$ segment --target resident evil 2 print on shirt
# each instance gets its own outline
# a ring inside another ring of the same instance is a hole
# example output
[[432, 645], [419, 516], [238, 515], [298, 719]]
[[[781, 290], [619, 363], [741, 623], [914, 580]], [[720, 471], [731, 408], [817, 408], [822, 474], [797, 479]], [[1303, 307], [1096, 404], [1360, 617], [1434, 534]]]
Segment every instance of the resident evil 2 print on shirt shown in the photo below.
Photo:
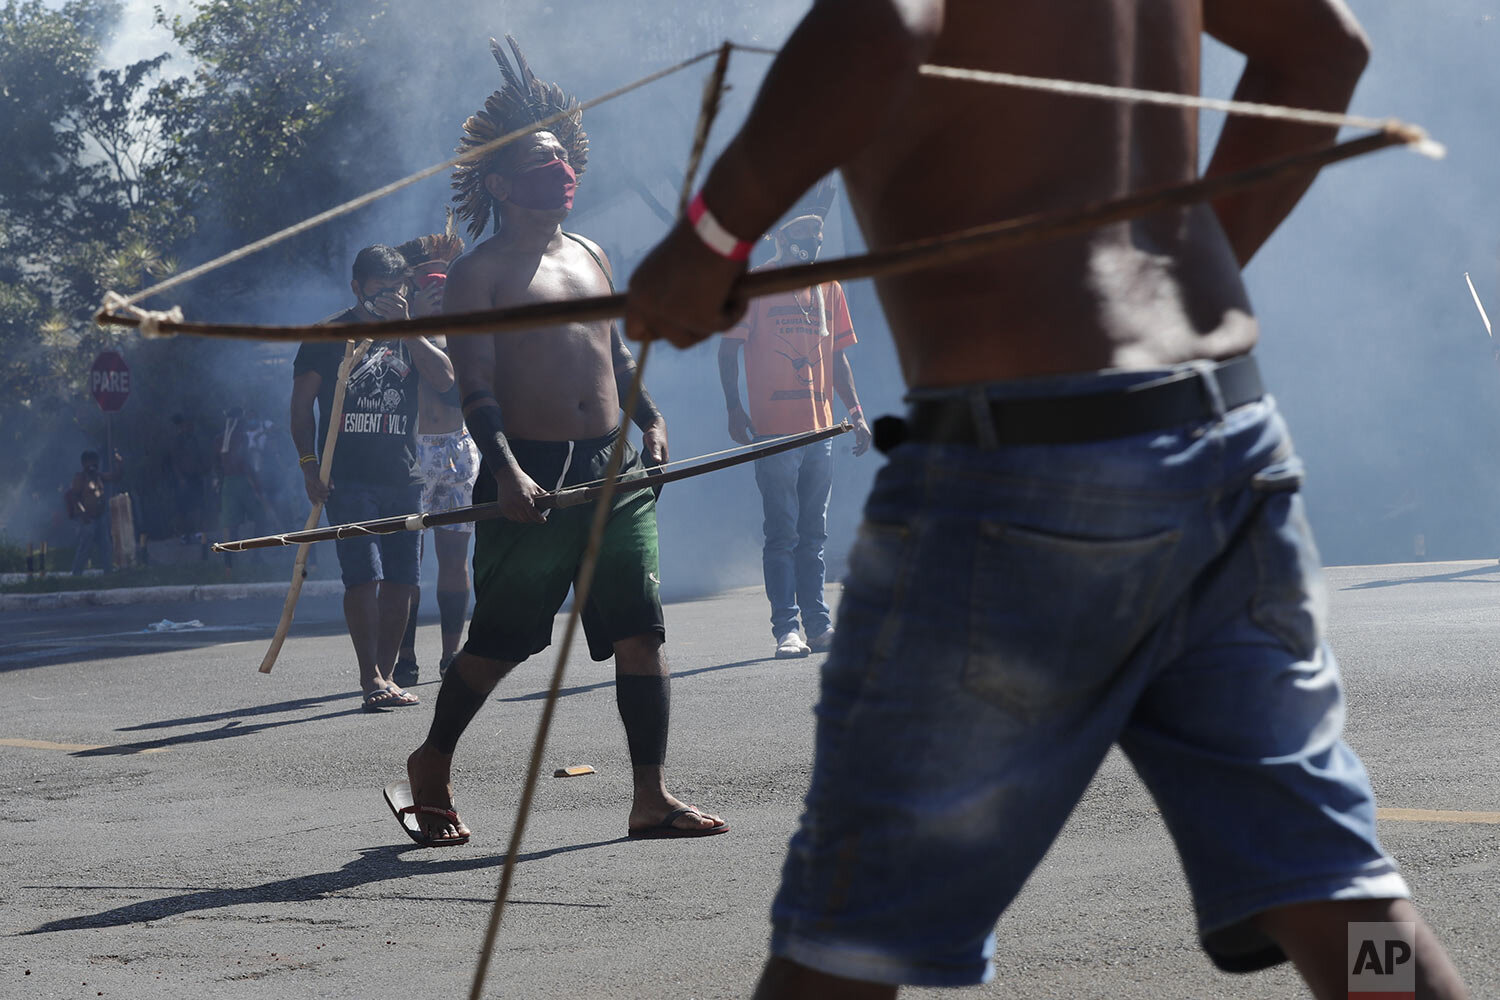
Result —
[[[419, 482], [422, 478], [416, 452], [416, 432], [419, 376], [406, 345], [402, 340], [375, 341], [350, 372], [331, 478], [336, 487], [340, 480], [381, 485]], [[322, 377], [318, 392], [319, 425], [317, 442], [326, 440], [335, 384], [344, 349], [338, 342], [306, 342], [300, 347], [294, 363], [295, 376], [315, 371]], [[336, 322], [355, 322], [353, 310], [337, 318]]]

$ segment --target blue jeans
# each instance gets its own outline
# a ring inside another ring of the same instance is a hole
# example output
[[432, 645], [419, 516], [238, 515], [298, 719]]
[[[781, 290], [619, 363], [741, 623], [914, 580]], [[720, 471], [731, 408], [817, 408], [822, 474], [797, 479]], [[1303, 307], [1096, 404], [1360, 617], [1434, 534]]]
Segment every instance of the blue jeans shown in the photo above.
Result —
[[107, 573], [112, 570], [112, 546], [107, 509], [93, 520], [79, 520], [77, 527], [77, 539], [71, 570], [73, 576], [82, 575], [92, 552], [97, 567]]
[[[415, 586], [420, 583], [420, 532], [403, 531], [389, 534], [340, 538], [335, 544], [343, 584], [346, 589], [376, 581]], [[337, 481], [324, 506], [330, 525], [415, 513], [420, 510], [421, 483], [382, 484]]]
[[823, 553], [827, 537], [826, 520], [832, 485], [832, 440], [827, 440], [756, 460], [755, 477], [763, 500], [764, 528], [763, 569], [765, 588], [771, 607], [772, 633], [778, 636], [797, 629], [799, 613], [807, 636], [817, 636], [830, 628], [830, 612], [824, 598], [825, 568]]
[[[829, 974], [876, 982], [938, 986], [979, 983], [993, 975], [994, 923], [1042, 858], [1111, 746], [1118, 743], [1155, 799], [1182, 860], [1204, 949], [1225, 970], [1246, 971], [1285, 960], [1250, 918], [1268, 909], [1314, 900], [1405, 897], [1408, 887], [1376, 839], [1374, 801], [1364, 769], [1341, 737], [1344, 704], [1337, 665], [1323, 638], [1326, 601], [1320, 568], [1299, 495], [1303, 468], [1269, 396], [1197, 425], [1109, 441], [982, 448], [911, 443], [895, 449], [873, 488], [845, 584], [838, 632], [822, 673], [813, 777], [800, 827], [792, 839], [773, 911], [772, 952]], [[1165, 374], [1159, 371], [1064, 377], [991, 387], [992, 394], [1101, 392]]]

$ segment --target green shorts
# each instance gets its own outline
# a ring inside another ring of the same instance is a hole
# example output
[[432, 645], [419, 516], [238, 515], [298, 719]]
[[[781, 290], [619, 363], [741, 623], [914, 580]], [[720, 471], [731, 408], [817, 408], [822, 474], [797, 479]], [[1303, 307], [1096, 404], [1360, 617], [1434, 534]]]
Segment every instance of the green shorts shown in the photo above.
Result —
[[[504, 519], [478, 521], [473, 561], [475, 605], [464, 650], [472, 655], [508, 662], [520, 662], [551, 645], [553, 619], [569, 593], [582, 561], [596, 507], [593, 503], [550, 511], [546, 524], [524, 524]], [[659, 593], [658, 544], [654, 494], [647, 489], [615, 497], [582, 621], [592, 659], [600, 662], [612, 656], [615, 641], [651, 633], [666, 635]], [[602, 437], [574, 442], [509, 441], [510, 448], [522, 470], [546, 490], [596, 481], [604, 476], [617, 431]], [[497, 488], [488, 464], [483, 464], [474, 487], [474, 504], [494, 502]], [[627, 443], [621, 477], [640, 478], [646, 472], [636, 450]]]

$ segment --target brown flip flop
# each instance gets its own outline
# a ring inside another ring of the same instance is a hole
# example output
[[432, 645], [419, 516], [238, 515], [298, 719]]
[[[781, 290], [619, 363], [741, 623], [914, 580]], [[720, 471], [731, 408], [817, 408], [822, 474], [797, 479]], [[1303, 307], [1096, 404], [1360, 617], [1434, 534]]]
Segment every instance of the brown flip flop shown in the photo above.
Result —
[[730, 828], [726, 821], [720, 820], [713, 826], [696, 828], [680, 828], [673, 825], [676, 818], [692, 813], [703, 815], [702, 811], [694, 807], [687, 806], [671, 810], [660, 823], [652, 826], [628, 830], [627, 834], [630, 839], [679, 839], [711, 836], [728, 832]]

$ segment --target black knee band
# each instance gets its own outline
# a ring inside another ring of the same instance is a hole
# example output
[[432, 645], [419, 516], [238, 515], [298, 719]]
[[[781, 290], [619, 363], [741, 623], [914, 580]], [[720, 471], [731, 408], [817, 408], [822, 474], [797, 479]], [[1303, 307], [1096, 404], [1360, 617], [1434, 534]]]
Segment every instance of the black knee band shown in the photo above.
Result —
[[444, 636], [462, 632], [468, 608], [469, 590], [451, 591], [438, 590], [436, 597], [441, 617], [441, 630]]
[[443, 679], [436, 701], [433, 719], [427, 741], [433, 747], [445, 754], [452, 754], [461, 735], [487, 699], [487, 695], [475, 691], [463, 680], [459, 670], [450, 666]]
[[616, 684], [617, 705], [626, 732], [633, 767], [664, 765], [669, 729], [670, 705], [670, 678], [662, 676], [617, 675]]
[[409, 604], [407, 625], [400, 649], [414, 649], [418, 620], [418, 614], [420, 603], [420, 590], [417, 589]]

